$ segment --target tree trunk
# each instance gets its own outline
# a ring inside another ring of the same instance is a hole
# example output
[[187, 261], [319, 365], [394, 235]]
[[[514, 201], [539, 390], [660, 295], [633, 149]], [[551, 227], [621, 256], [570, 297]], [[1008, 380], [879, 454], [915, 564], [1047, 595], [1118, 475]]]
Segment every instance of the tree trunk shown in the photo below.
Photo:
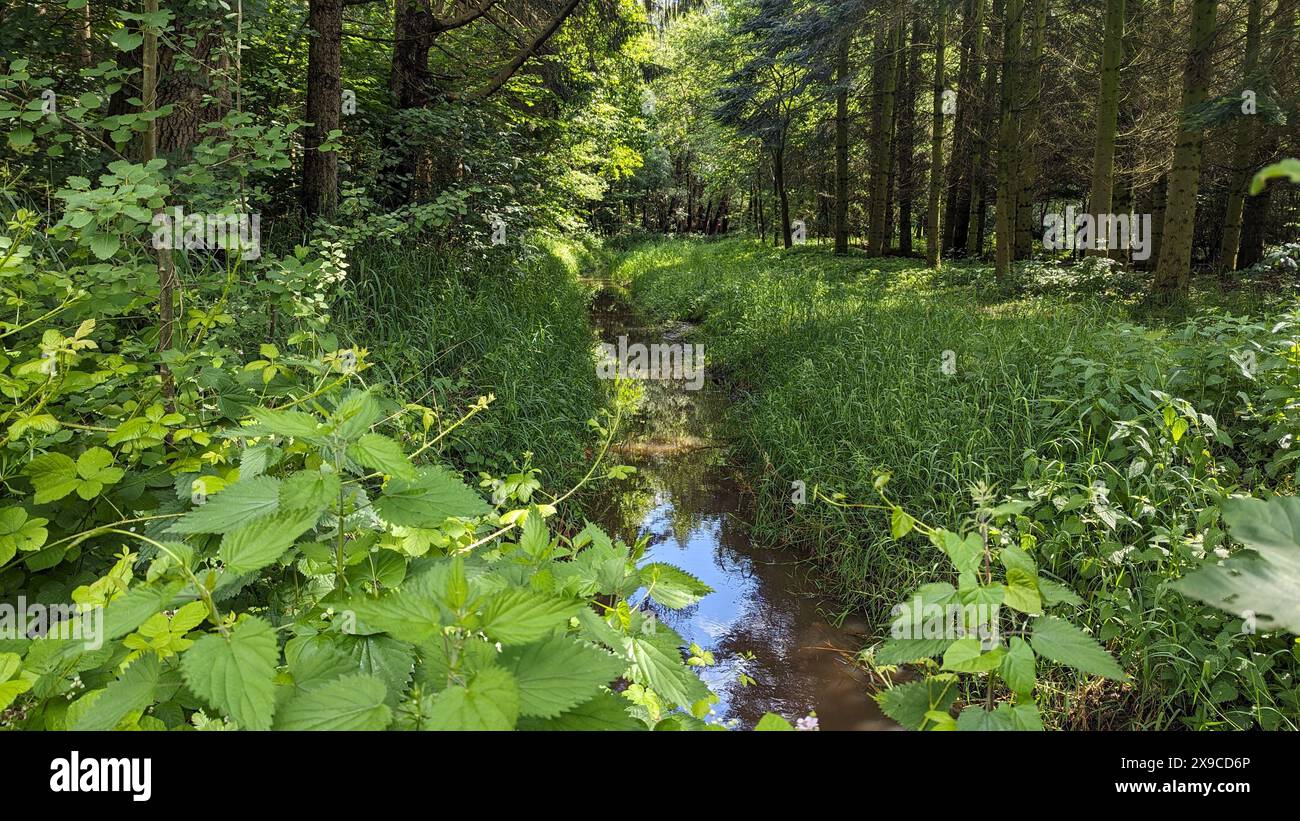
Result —
[[1006, 282], [1014, 259], [1014, 223], [1017, 209], [1015, 177], [1020, 156], [1014, 107], [1020, 75], [1021, 49], [1021, 37], [1023, 30], [1024, 0], [1007, 0], [1004, 30], [997, 167], [997, 190], [995, 234], [995, 279], [1000, 286]]
[[847, 254], [849, 245], [848, 208], [849, 183], [848, 176], [849, 129], [848, 106], [849, 84], [849, 56], [852, 36], [847, 32], [841, 40], [837, 56], [836, 75], [835, 168], [834, 254], [839, 255]]
[[[1189, 284], [1196, 202], [1202, 161], [1203, 132], [1197, 125], [1184, 120], [1179, 127], [1172, 171], [1169, 175], [1169, 186], [1160, 256], [1152, 289], [1163, 298], [1168, 299], [1185, 293]], [[1212, 53], [1218, 0], [1193, 0], [1190, 45], [1184, 77], [1181, 111], [1185, 116], [1206, 100], [1212, 74]]]
[[788, 193], [786, 187], [784, 161], [785, 146], [783, 140], [777, 146], [773, 153], [774, 165], [774, 184], [780, 204], [781, 236], [785, 248], [789, 249], [793, 245], [789, 210]]
[[967, 234], [964, 245], [966, 253], [977, 257], [982, 256], [989, 183], [987, 168], [994, 135], [990, 133], [996, 120], [997, 103], [996, 98], [1000, 72], [1000, 62], [991, 58], [1001, 42], [1004, 25], [1004, 0], [993, 0], [985, 53], [989, 55], [983, 88], [975, 114], [972, 135], [975, 147], [971, 168], [971, 196], [967, 224]]
[[309, 0], [308, 27], [312, 33], [309, 49], [306, 118], [309, 123], [304, 136], [304, 156], [302, 190], [302, 208], [305, 219], [332, 214], [338, 203], [338, 178], [339, 160], [337, 152], [319, 150], [319, 146], [327, 140], [330, 132], [339, 129], [342, 98], [341, 69], [341, 41], [343, 0]]
[[[1255, 139], [1254, 112], [1240, 113], [1235, 124], [1231, 175], [1221, 242], [1217, 262], [1217, 268], [1221, 276], [1235, 269], [1239, 250], [1244, 202], [1254, 162]], [[1258, 65], [1260, 49], [1260, 35], [1263, 0], [1249, 0], [1245, 52], [1243, 67], [1243, 84], [1251, 82]]]
[[897, 46], [897, 26], [890, 25], [888, 35], [877, 37], [876, 71], [879, 77], [880, 98], [877, 102], [876, 130], [873, 139], [873, 170], [871, 183], [870, 216], [868, 242], [868, 251], [871, 256], [883, 256], [889, 239], [886, 230], [891, 159], [892, 131], [896, 90], [896, 62], [894, 52]]
[[936, 0], [936, 18], [934, 54], [935, 65], [934, 72], [933, 101], [927, 237], [927, 260], [930, 267], [936, 271], [940, 268], [942, 230], [940, 224], [940, 200], [942, 189], [943, 163], [943, 131], [944, 127], [943, 94], [945, 79], [946, 15], [942, 0]]
[[977, 119], [981, 100], [981, 71], [984, 57], [986, 0], [967, 0], [964, 16], [963, 58], [958, 77], [958, 89], [955, 114], [952, 158], [950, 164], [948, 192], [943, 230], [943, 250], [961, 253], [966, 248], [973, 187], [972, 172], [976, 142], [975, 132], [982, 126]]
[[1032, 232], [1034, 196], [1039, 174], [1037, 146], [1040, 140], [1039, 127], [1043, 89], [1042, 78], [1047, 5], [1047, 0], [1028, 0], [1024, 13], [1027, 23], [1032, 27], [1029, 33], [1029, 66], [1022, 66], [1026, 76], [1018, 83], [1019, 101], [1017, 108], [1018, 144], [1021, 160], [1015, 168], [1015, 200], [1017, 207], [1015, 218], [1015, 259], [1026, 259], [1032, 256]]
[[[1097, 114], [1097, 124], [1093, 155], [1093, 170], [1089, 193], [1089, 213], [1098, 219], [1113, 210], [1114, 158], [1119, 106], [1119, 79], [1125, 32], [1125, 0], [1107, 0], [1104, 24], [1104, 34]], [[1085, 252], [1091, 255], [1107, 256], [1108, 250], [1093, 248]], [[1105, 236], [1105, 232], [1099, 230], [1098, 237]], [[1073, 226], [1068, 226], [1066, 230], [1073, 230]]]
[[904, 92], [901, 99], [899, 121], [898, 179], [899, 203], [899, 253], [904, 256], [912, 255], [913, 215], [916, 186], [914, 160], [916, 133], [916, 104], [921, 83], [920, 68], [921, 50], [925, 47], [928, 37], [927, 26], [923, 18], [919, 17], [912, 24], [912, 41], [907, 51]]

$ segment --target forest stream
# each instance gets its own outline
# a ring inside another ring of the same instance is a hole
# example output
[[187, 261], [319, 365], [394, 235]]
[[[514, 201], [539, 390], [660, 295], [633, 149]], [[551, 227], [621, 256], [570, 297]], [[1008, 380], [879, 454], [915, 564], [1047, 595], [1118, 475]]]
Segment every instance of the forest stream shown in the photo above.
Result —
[[[852, 659], [863, 645], [866, 623], [851, 616], [838, 627], [827, 620], [807, 583], [807, 570], [791, 554], [750, 543], [746, 500], [721, 440], [714, 436], [726, 399], [720, 387], [706, 379], [700, 390], [688, 390], [684, 380], [646, 380], [643, 405], [627, 427], [614, 461], [636, 467], [638, 472], [595, 502], [599, 524], [630, 543], [641, 534], [649, 534], [647, 561], [670, 562], [701, 579], [714, 590], [695, 606], [675, 611], [656, 607], [658, 619], [715, 656], [715, 664], [699, 671], [719, 699], [709, 720], [750, 729], [768, 711], [794, 721], [815, 713], [820, 730], [890, 729], [897, 726], [882, 714], [870, 696], [868, 680]], [[633, 341], [682, 341], [692, 328], [683, 322], [661, 329], [648, 327], [619, 293], [605, 287], [593, 300], [592, 319], [602, 340], [615, 344], [621, 334]]]

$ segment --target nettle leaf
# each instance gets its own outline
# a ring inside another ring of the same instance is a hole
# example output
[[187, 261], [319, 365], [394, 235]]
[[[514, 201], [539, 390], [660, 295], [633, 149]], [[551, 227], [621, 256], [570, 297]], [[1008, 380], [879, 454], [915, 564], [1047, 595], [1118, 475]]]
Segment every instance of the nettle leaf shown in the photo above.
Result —
[[255, 406], [250, 411], [261, 431], [287, 437], [320, 442], [321, 422], [314, 416], [305, 412], [288, 410], [282, 411], [271, 410]]
[[294, 473], [284, 480], [280, 488], [279, 501], [281, 509], [288, 510], [322, 512], [337, 502], [342, 485], [339, 475], [331, 471], [317, 470], [303, 470]]
[[593, 645], [563, 636], [555, 636], [544, 641], [509, 650], [503, 655], [502, 666], [513, 673], [518, 684], [520, 696], [519, 709], [521, 715], [553, 717], [595, 696], [601, 688], [621, 676], [627, 665], [622, 660]]
[[593, 698], [554, 718], [523, 717], [519, 720], [518, 729], [524, 730], [579, 731], [601, 731], [608, 730], [619, 731], [636, 730], [643, 731], [647, 729], [643, 722], [631, 715], [628, 701], [613, 693], [602, 691]]
[[916, 730], [923, 729], [930, 720], [926, 713], [937, 712], [946, 713], [956, 701], [958, 688], [955, 677], [943, 677], [935, 676], [922, 681], [915, 681], [897, 685], [878, 693], [875, 697], [884, 713], [905, 728]]
[[382, 494], [375, 502], [376, 511], [384, 520], [392, 524], [409, 527], [437, 527], [450, 517], [470, 518], [487, 514], [492, 510], [482, 497], [451, 472], [439, 466], [421, 468], [411, 480], [395, 478], [388, 483]]
[[340, 402], [331, 417], [336, 433], [346, 439], [355, 439], [370, 429], [383, 415], [378, 402], [369, 391], [352, 391]]
[[128, 713], [144, 709], [153, 703], [162, 671], [158, 656], [152, 653], [148, 653], [136, 659], [119, 678], [105, 688], [84, 713], [80, 714], [71, 729], [79, 731], [101, 731], [114, 729]]
[[899, 639], [890, 639], [881, 644], [873, 653], [873, 660], [877, 663], [885, 665], [901, 665], [941, 655], [954, 642], [950, 638], [901, 638]]
[[288, 641], [285, 647], [285, 657], [294, 686], [302, 690], [310, 690], [355, 672], [358, 668], [342, 649], [326, 635], [299, 636]]
[[387, 691], [383, 682], [371, 676], [357, 674], [340, 678], [298, 695], [278, 710], [275, 726], [277, 730], [384, 730], [391, 721], [392, 712], [385, 702]]
[[493, 594], [484, 608], [482, 616], [482, 630], [492, 639], [508, 646], [526, 644], [539, 640], [558, 628], [564, 627], [585, 605], [580, 601], [557, 598], [517, 587]]
[[625, 654], [632, 662], [631, 674], [634, 681], [648, 687], [677, 705], [689, 705], [708, 695], [707, 688], [683, 663], [679, 652], [672, 648], [663, 647], [646, 637], [624, 637], [623, 644]]
[[237, 481], [206, 499], [205, 503], [193, 509], [170, 528], [173, 533], [226, 533], [240, 526], [275, 513], [280, 505], [280, 480], [267, 476]]
[[680, 609], [694, 604], [713, 591], [711, 587], [692, 575], [672, 565], [663, 563], [651, 563], [640, 568], [639, 573], [642, 585], [647, 588], [648, 594], [657, 602], [672, 609]]
[[402, 641], [418, 644], [431, 638], [440, 631], [442, 618], [441, 610], [435, 598], [415, 585], [407, 584], [402, 589], [380, 598], [360, 597], [351, 601], [348, 606], [360, 621], [370, 628], [384, 632]]
[[1061, 604], [1066, 604], [1078, 606], [1084, 604], [1083, 599], [1072, 590], [1064, 585], [1039, 576], [1037, 581], [1040, 594], [1044, 603], [1048, 605]]
[[401, 479], [412, 480], [416, 478], [416, 472], [399, 443], [387, 436], [376, 433], [366, 433], [348, 447], [347, 453], [350, 458], [363, 466]]
[[261, 730], [270, 729], [275, 708], [275, 687], [274, 682], [279, 655], [274, 632], [268, 623], [258, 617], [248, 616], [233, 628], [228, 638], [217, 634], [206, 634], [181, 656], [181, 668], [186, 684], [194, 693], [246, 729]]
[[1177, 591], [1240, 617], [1253, 616], [1257, 627], [1264, 630], [1280, 627], [1300, 635], [1300, 497], [1286, 496], [1266, 500], [1237, 498], [1225, 500], [1222, 506], [1224, 519], [1231, 536], [1251, 550], [1238, 553], [1220, 563], [1203, 566], [1174, 584]]
[[470, 731], [514, 729], [519, 714], [520, 696], [518, 684], [511, 673], [499, 667], [489, 667], [478, 672], [466, 686], [452, 685], [440, 692], [433, 700], [433, 707], [429, 714], [429, 728], [435, 730], [465, 730]]
[[1087, 673], [1126, 682], [1127, 677], [1112, 656], [1094, 639], [1073, 625], [1053, 616], [1041, 616], [1033, 620], [1030, 642], [1033, 649], [1038, 655], [1066, 665]]
[[262, 518], [230, 531], [223, 536], [218, 556], [225, 562], [228, 571], [237, 574], [249, 573], [260, 569], [276, 561], [302, 535], [314, 527], [319, 517], [318, 511], [286, 510], [267, 518]]

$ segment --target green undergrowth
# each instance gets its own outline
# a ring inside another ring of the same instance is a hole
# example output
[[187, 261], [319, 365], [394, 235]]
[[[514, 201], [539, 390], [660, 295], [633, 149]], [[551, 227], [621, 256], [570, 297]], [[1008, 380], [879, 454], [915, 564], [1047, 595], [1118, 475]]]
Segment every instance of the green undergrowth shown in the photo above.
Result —
[[1293, 728], [1300, 723], [1297, 647], [1289, 636], [1254, 629], [1251, 616], [1221, 601], [1226, 613], [1173, 592], [1174, 579], [1237, 549], [1221, 521], [1220, 504], [1231, 496], [1294, 492], [1300, 375], [1295, 314], [1237, 317], [1213, 305], [1251, 306], [1249, 295], [1202, 289], [1189, 305], [1145, 315], [1126, 275], [1101, 270], [1075, 280], [1026, 265], [1015, 288], [995, 292], [984, 267], [956, 261], [936, 276], [915, 259], [835, 257], [827, 249], [805, 246], [783, 252], [744, 239], [715, 242], [662, 242], [630, 249], [612, 271], [652, 315], [697, 322], [711, 373], [732, 392], [728, 426], [734, 448], [751, 469], [758, 497], [756, 535], [811, 556], [824, 594], [847, 610], [864, 610], [887, 638], [892, 607], [925, 582], [956, 581], [945, 555], [920, 539], [891, 535], [890, 517], [849, 504], [879, 504], [876, 482], [887, 471], [890, 500], [919, 519], [956, 530], [970, 525], [971, 504], [1025, 503], [1006, 531], [1031, 540], [1033, 560], [1049, 582], [1063, 584], [1081, 596], [1075, 621], [1113, 653], [1131, 677], [1122, 684], [1084, 678], [1064, 670], [1045, 676], [1039, 697], [1047, 726], [1092, 727]]
[[598, 251], [584, 242], [541, 237], [525, 242], [522, 249], [450, 250], [378, 244], [360, 249], [335, 312], [346, 337], [360, 347], [367, 347], [378, 371], [407, 398], [448, 415], [480, 395], [494, 395], [491, 412], [480, 414], [452, 433], [444, 444], [444, 453], [466, 469], [504, 471], [530, 463], [543, 469], [549, 481], [569, 485], [587, 469], [583, 454], [593, 439], [586, 422], [606, 401], [592, 369], [592, 339], [586, 311], [590, 295], [578, 278], [599, 264]]

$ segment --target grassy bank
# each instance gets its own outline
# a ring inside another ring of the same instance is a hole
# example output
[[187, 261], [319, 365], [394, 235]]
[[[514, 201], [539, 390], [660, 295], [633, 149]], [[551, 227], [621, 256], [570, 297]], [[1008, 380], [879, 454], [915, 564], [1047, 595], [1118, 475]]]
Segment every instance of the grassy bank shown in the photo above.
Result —
[[470, 252], [379, 246], [360, 251], [336, 311], [345, 338], [369, 349], [383, 379], [394, 384], [406, 399], [433, 408], [443, 420], [453, 420], [480, 395], [495, 395], [491, 408], [456, 430], [445, 441], [445, 454], [467, 469], [504, 473], [523, 466], [528, 452], [547, 489], [567, 487], [588, 469], [584, 451], [594, 438], [586, 423], [606, 401], [592, 366], [592, 337], [587, 315], [590, 294], [577, 277], [596, 263], [595, 251], [579, 242], [535, 237], [520, 248]]
[[846, 608], [863, 609], [884, 629], [890, 607], [922, 583], [946, 576], [947, 558], [915, 536], [892, 539], [887, 516], [791, 500], [792, 481], [860, 503], [878, 502], [873, 486], [878, 471], [890, 471], [889, 497], [920, 519], [956, 530], [973, 508], [973, 496], [1026, 502], [1022, 531], [1031, 535], [1040, 569], [1083, 597], [1077, 620], [1117, 656], [1133, 681], [1104, 687], [1063, 672], [1048, 689], [1049, 722], [1055, 726], [1296, 727], [1300, 713], [1296, 655], [1285, 637], [1242, 634], [1242, 620], [1184, 598], [1168, 586], [1211, 551], [1231, 549], [1217, 509], [1230, 494], [1294, 491], [1294, 466], [1286, 434], [1296, 428], [1295, 318], [1248, 320], [1206, 310], [1190, 320], [1139, 318], [1127, 283], [1112, 274], [1072, 281], [1060, 271], [1032, 271], [1017, 295], [991, 296], [984, 267], [952, 264], [937, 278], [913, 260], [842, 258], [810, 246], [783, 252], [743, 240], [711, 243], [666, 242], [631, 250], [614, 268], [642, 306], [660, 316], [698, 321], [713, 375], [722, 375], [737, 398], [729, 413], [732, 439], [751, 468], [760, 499], [758, 532], [815, 558], [825, 591]]

